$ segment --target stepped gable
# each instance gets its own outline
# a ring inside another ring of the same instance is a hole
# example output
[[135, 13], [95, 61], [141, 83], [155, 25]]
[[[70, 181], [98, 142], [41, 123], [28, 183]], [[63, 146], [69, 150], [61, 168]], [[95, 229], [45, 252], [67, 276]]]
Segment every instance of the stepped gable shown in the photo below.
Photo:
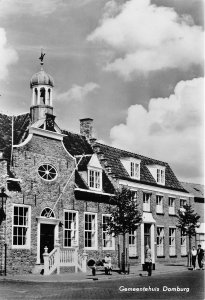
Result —
[[85, 137], [81, 135], [62, 130], [62, 134], [63, 134], [67, 135], [63, 138], [63, 142], [66, 149], [72, 156], [86, 154], [93, 154], [93, 151], [91, 146], [87, 141]]
[[[113, 147], [105, 145], [106, 144], [95, 143], [95, 146], [98, 146], [103, 154], [107, 161], [108, 166], [111, 167], [112, 173], [118, 178], [140, 183], [152, 185], [156, 186], [160, 186], [155, 180], [146, 165], [156, 165], [165, 166], [166, 168], [165, 182], [165, 186], [161, 186], [168, 189], [172, 189], [181, 191], [186, 192], [186, 191], [182, 186], [176, 177], [169, 165], [170, 164], [154, 159], [153, 159], [140, 155]], [[132, 157], [141, 160], [140, 169], [140, 180], [131, 179], [120, 160], [127, 157]]]

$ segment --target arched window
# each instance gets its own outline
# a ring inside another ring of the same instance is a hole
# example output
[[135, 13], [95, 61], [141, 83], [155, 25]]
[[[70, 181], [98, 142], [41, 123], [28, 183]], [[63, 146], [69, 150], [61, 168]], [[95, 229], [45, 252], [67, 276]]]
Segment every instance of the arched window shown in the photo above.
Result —
[[43, 210], [41, 214], [42, 217], [51, 218], [55, 218], [55, 216], [53, 210], [48, 207], [47, 207], [44, 209]]
[[45, 88], [41, 88], [40, 91], [40, 104], [45, 104]]
[[37, 105], [38, 96], [38, 92], [37, 88], [35, 88], [34, 93], [35, 97], [34, 95], [34, 105]]

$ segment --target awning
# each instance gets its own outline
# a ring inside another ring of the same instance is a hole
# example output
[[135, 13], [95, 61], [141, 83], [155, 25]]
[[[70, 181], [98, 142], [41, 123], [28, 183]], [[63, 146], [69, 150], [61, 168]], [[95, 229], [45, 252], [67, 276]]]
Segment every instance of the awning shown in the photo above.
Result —
[[143, 223], [156, 223], [155, 219], [153, 218], [152, 213], [144, 212], [143, 213], [142, 219]]
[[196, 227], [196, 233], [199, 234], [205, 234], [205, 223], [200, 223], [200, 225], [197, 229]]

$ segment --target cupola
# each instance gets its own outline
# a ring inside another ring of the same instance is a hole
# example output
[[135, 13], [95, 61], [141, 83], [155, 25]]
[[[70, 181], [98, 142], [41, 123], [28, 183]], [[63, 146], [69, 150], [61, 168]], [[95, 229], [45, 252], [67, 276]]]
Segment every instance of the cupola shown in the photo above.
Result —
[[40, 71], [33, 75], [30, 81], [30, 87], [32, 90], [32, 98], [30, 111], [31, 115], [31, 122], [34, 123], [39, 120], [44, 119], [45, 119], [47, 114], [52, 115], [53, 115], [53, 109], [52, 96], [54, 84], [54, 81], [52, 77], [44, 71], [43, 67], [44, 63], [44, 58], [45, 54], [41, 50], [41, 55], [39, 58], [41, 62], [40, 63], [41, 67]]

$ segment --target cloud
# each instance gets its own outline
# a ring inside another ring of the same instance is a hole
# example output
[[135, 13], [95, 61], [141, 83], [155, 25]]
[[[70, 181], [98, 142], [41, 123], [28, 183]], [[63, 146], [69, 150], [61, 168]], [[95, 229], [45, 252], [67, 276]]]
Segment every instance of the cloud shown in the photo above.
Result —
[[6, 34], [6, 32], [4, 28], [0, 28], [0, 80], [4, 80], [7, 78], [8, 74], [8, 69], [9, 65], [13, 64], [17, 62], [18, 58], [17, 51], [16, 53], [15, 49], [8, 45]]
[[144, 155], [159, 159], [170, 163], [178, 175], [180, 179], [187, 180], [200, 180], [203, 176], [203, 168], [204, 154], [203, 150], [204, 132], [204, 78], [198, 78], [188, 81], [181, 81], [176, 85], [174, 93], [168, 98], [163, 98], [151, 99], [147, 110], [142, 106], [137, 104], [130, 106], [128, 110], [126, 124], [121, 124], [112, 128], [110, 134], [113, 145], [121, 148], [125, 148], [138, 153]]
[[42, 0], [38, 1], [28, 0], [0, 0], [0, 16], [5, 17], [9, 15], [17, 14], [21, 14], [42, 15], [47, 15], [53, 13], [59, 6], [63, 5], [63, 0]]
[[107, 10], [104, 14], [100, 24], [87, 38], [89, 42], [100, 42], [107, 48], [112, 49], [115, 55], [114, 59], [110, 59], [105, 66], [105, 70], [116, 72], [124, 78], [129, 79], [138, 72], [146, 74], [151, 71], [154, 71], [173, 68], [187, 69], [193, 64], [202, 64], [203, 60], [203, 44], [204, 34], [201, 27], [195, 25], [191, 16], [179, 16], [171, 7], [162, 7], [151, 4], [149, 0], [130, 0], [116, 8], [118, 2], [112, 1], [108, 2], [106, 6]]
[[76, 101], [81, 102], [86, 99], [87, 95], [99, 88], [99, 85], [95, 83], [91, 82], [88, 83], [87, 82], [84, 86], [74, 85], [67, 91], [63, 93], [57, 94], [57, 99], [60, 101]]

